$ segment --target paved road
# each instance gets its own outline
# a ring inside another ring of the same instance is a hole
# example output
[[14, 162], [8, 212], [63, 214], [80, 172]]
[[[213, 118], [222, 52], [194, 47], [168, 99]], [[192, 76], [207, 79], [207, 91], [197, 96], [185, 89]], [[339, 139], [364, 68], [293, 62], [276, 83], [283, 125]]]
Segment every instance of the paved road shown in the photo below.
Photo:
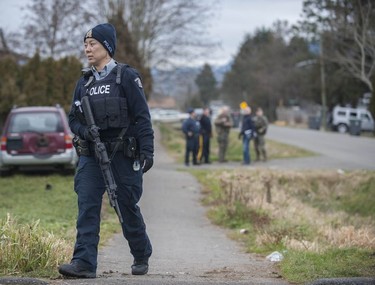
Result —
[[304, 129], [299, 129], [284, 127], [280, 127], [271, 125], [267, 134], [267, 138], [277, 141], [307, 149], [319, 154], [318, 156], [307, 158], [289, 160], [271, 161], [269, 166], [274, 167], [282, 167], [313, 168], [326, 169], [331, 168], [351, 170], [358, 169], [362, 169], [375, 170], [375, 138], [359, 136], [352, 136], [348, 134], [344, 134]]

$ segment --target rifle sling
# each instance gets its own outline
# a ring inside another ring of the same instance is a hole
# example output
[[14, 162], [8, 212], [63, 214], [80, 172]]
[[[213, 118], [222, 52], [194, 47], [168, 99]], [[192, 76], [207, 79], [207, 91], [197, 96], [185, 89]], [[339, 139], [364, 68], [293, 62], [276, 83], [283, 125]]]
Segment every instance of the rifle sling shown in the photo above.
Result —
[[117, 142], [111, 155], [109, 159], [109, 162], [111, 162], [118, 149], [118, 148], [123, 140], [123, 136], [124, 136], [127, 129], [128, 128], [123, 128], [120, 132], [117, 139]]

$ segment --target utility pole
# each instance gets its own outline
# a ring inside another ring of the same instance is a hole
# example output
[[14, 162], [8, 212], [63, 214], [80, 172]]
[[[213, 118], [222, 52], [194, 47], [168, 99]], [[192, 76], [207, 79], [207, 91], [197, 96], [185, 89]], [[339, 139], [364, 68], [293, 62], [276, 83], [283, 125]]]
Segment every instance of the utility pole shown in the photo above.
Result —
[[326, 91], [325, 72], [325, 64], [324, 60], [323, 43], [323, 37], [321, 33], [320, 38], [320, 67], [321, 87], [321, 97], [322, 109], [321, 113], [322, 125], [323, 130], [325, 131], [327, 130], [326, 113], [327, 108], [326, 97]]

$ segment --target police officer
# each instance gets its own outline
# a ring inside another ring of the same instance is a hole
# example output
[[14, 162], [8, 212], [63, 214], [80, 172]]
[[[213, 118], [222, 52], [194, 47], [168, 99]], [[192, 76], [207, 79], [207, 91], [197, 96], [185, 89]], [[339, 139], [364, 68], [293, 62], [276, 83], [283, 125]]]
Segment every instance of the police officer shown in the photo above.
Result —
[[[69, 124], [72, 131], [78, 137], [81, 145], [87, 145], [88, 149], [81, 153], [74, 181], [74, 189], [78, 197], [78, 214], [76, 226], [77, 233], [73, 256], [69, 264], [63, 264], [59, 266], [59, 272], [65, 276], [80, 278], [95, 278], [96, 276], [102, 198], [105, 191], [105, 185], [101, 170], [93, 152], [94, 146], [93, 140], [98, 133], [111, 158], [111, 167], [117, 187], [117, 199], [123, 220], [122, 227], [123, 234], [128, 242], [134, 261], [132, 268], [132, 275], [142, 275], [148, 273], [148, 261], [152, 252], [152, 248], [141, 212], [137, 204], [142, 194], [142, 175], [153, 166], [154, 138], [149, 111], [142, 86], [142, 83], [137, 71], [129, 66], [118, 63], [113, 59], [116, 47], [116, 32], [114, 27], [108, 23], [96, 25], [84, 35], [84, 48], [85, 54], [91, 67], [77, 82], [73, 97], [73, 102], [69, 116]], [[95, 120], [99, 130], [90, 128], [86, 124], [80, 103], [84, 96], [88, 96]], [[127, 142], [136, 140], [136, 151], [129, 152]]]
[[190, 160], [190, 156], [192, 156], [192, 159], [193, 165], [198, 165], [198, 161], [197, 156], [199, 144], [199, 134], [200, 128], [199, 121], [196, 120], [196, 114], [194, 109], [192, 108], [188, 108], [189, 118], [184, 121], [182, 126], [182, 130], [185, 135], [186, 142], [185, 157], [185, 165], [189, 167]]

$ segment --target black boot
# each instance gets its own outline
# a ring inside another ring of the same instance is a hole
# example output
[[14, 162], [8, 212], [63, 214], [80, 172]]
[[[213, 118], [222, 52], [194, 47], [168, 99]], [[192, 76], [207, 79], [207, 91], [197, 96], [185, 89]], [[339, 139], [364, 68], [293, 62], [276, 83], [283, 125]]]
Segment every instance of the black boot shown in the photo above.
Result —
[[142, 260], [134, 260], [134, 262], [132, 266], [131, 265], [132, 271], [132, 275], [143, 275], [147, 274], [148, 270], [148, 259], [144, 259]]
[[59, 273], [67, 277], [84, 278], [96, 278], [96, 273], [87, 269], [87, 268], [81, 265], [77, 262], [73, 261], [69, 264], [64, 264], [60, 265], [58, 269]]

